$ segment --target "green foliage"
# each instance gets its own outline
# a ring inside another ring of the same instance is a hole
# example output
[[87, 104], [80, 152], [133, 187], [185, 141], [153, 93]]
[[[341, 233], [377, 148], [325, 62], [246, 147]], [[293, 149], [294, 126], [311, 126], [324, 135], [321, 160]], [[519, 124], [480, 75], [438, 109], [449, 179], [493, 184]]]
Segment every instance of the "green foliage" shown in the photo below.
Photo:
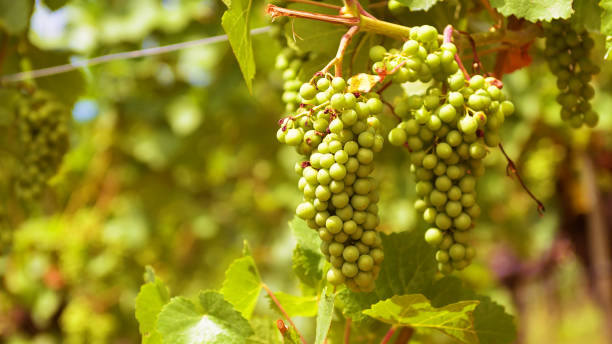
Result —
[[[316, 295], [310, 296], [297, 296], [289, 294], [282, 292], [275, 292], [274, 294], [277, 299], [282, 306], [286, 313], [291, 317], [297, 316], [308, 317], [313, 317], [317, 315], [318, 303], [318, 298]], [[270, 307], [276, 309], [277, 309], [277, 305], [270, 300]]]
[[256, 70], [252, 44], [252, 39], [250, 33], [250, 20], [252, 0], [223, 0], [228, 8], [223, 15], [221, 23], [228, 36], [231, 45], [241, 70], [249, 92], [252, 93], [252, 81], [255, 75]]
[[249, 254], [235, 260], [226, 271], [226, 276], [221, 289], [224, 298], [233, 305], [235, 309], [239, 311], [246, 319], [250, 319], [254, 309], [262, 287], [259, 273], [253, 259]]
[[158, 317], [157, 328], [163, 339], [163, 343], [174, 344], [187, 344], [204, 343], [219, 344], [223, 343], [236, 344], [245, 343], [247, 338], [254, 333], [247, 320], [242, 317], [228, 302], [224, 300], [222, 294], [212, 291], [205, 291], [200, 293], [197, 304], [185, 297], [175, 297], [163, 308]]
[[135, 302], [135, 315], [139, 323], [139, 330], [142, 336], [142, 344], [162, 344], [162, 339], [160, 334], [156, 328], [157, 318], [163, 306], [169, 302], [169, 293], [166, 285], [153, 274], [149, 279], [150, 281], [142, 286]]
[[494, 343], [512, 343], [516, 338], [516, 328], [514, 322], [513, 317], [506, 313], [503, 307], [494, 302], [487, 296], [478, 295], [464, 286], [462, 281], [455, 277], [444, 277], [436, 282], [424, 293], [434, 307], [440, 307], [464, 300], [476, 300], [480, 302], [473, 313], [474, 319], [474, 327], [478, 335], [481, 344]]
[[321, 240], [316, 233], [305, 225], [306, 224], [296, 217], [288, 224], [297, 240], [296, 248], [294, 248], [292, 262], [293, 270], [304, 285], [317, 290], [323, 275], [323, 271], [324, 257], [319, 250]]
[[318, 307], [318, 311], [316, 321], [316, 333], [315, 344], [322, 344], [326, 340], [330, 325], [331, 325], [334, 305], [335, 294], [329, 292], [326, 287], [322, 292]]
[[417, 329], [432, 329], [440, 331], [458, 340], [463, 343], [479, 343], [478, 337], [474, 328], [472, 313], [478, 304], [478, 301], [462, 301], [437, 308], [432, 306], [427, 298], [420, 294], [411, 294], [392, 297], [374, 304], [370, 309], [363, 311], [366, 315], [396, 326], [408, 326]]
[[43, 0], [43, 2], [47, 7], [53, 11], [54, 11], [64, 6], [69, 1], [67, 0]]
[[491, 0], [490, 2], [492, 6], [505, 16], [509, 16], [513, 15], [519, 18], [524, 18], [532, 22], [543, 21], [550, 21], [553, 19], [565, 19], [570, 17], [573, 13], [572, 4], [572, 0], [544, 0], [535, 2], [527, 0]]
[[34, 0], [28, 0], [15, 1], [11, 0], [2, 0], [0, 3], [0, 26], [10, 34], [15, 35], [22, 33], [27, 28], [33, 8]]
[[428, 10], [436, 4], [436, 3], [441, 0], [398, 0], [398, 4], [399, 3], [407, 7], [412, 11], [426, 11]]

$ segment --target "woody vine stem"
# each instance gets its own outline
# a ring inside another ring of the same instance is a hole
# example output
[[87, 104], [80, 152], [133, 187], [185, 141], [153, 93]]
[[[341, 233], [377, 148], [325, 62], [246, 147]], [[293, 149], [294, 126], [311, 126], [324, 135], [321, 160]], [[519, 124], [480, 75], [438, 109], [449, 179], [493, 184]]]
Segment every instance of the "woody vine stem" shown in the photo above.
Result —
[[[269, 4], [265, 12], [273, 19], [282, 16], [320, 21], [349, 27], [348, 31], [342, 36], [336, 56], [319, 72], [314, 75], [325, 75], [334, 66], [335, 76], [342, 76], [342, 64], [346, 50], [352, 38], [360, 31], [378, 34], [401, 40], [405, 40], [410, 37], [410, 27], [384, 21], [378, 19], [364, 9], [358, 0], [344, 0], [344, 7], [323, 5], [307, 0], [289, 0], [293, 2], [302, 2], [327, 8], [339, 9], [339, 15], [333, 15], [290, 9]], [[490, 46], [485, 51], [499, 51], [519, 47], [532, 41], [540, 35], [541, 29], [538, 25], [528, 23], [519, 30], [511, 30], [504, 27], [503, 20], [493, 9], [488, 8], [495, 23], [489, 31], [472, 34], [456, 30], [449, 24], [438, 38], [442, 42], [453, 42], [460, 47], [468, 44], [473, 52], [472, 57], [476, 66], [482, 70], [482, 65], [478, 57], [477, 47]], [[508, 163], [509, 176], [516, 175], [521, 186], [537, 205], [538, 212], [542, 214], [545, 209], [543, 204], [527, 187], [520, 176], [514, 163], [504, 150], [500, 142], [499, 147]], [[468, 81], [470, 77], [460, 58], [459, 52], [456, 53], [455, 60]], [[504, 87], [499, 80], [495, 86]], [[386, 83], [379, 92], [390, 85]]]

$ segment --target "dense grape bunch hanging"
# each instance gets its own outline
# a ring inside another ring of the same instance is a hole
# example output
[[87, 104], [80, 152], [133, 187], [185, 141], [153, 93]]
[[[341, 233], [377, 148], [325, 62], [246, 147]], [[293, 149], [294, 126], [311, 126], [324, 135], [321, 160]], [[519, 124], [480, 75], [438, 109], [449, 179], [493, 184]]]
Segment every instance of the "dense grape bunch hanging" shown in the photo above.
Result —
[[599, 116], [592, 108], [590, 101], [596, 93], [590, 82], [594, 74], [598, 74], [600, 70], [590, 59], [590, 53], [594, 46], [594, 42], [586, 30], [576, 31], [568, 21], [555, 21], [545, 26], [546, 44], [545, 52], [550, 69], [557, 78], [557, 86], [560, 92], [557, 98], [558, 103], [562, 106], [561, 113], [562, 120], [567, 121], [574, 128], [578, 128], [585, 124], [590, 127], [594, 127], [598, 122]]
[[317, 230], [322, 241], [321, 250], [332, 265], [327, 274], [327, 280], [334, 285], [345, 283], [353, 291], [372, 291], [383, 257], [380, 234], [376, 230], [379, 223], [376, 184], [370, 176], [374, 168], [373, 162], [374, 154], [382, 149], [383, 139], [379, 132], [380, 123], [376, 115], [381, 113], [383, 105], [376, 93], [361, 94], [348, 92], [346, 81], [340, 77], [324, 76], [301, 85], [298, 96], [302, 105], [298, 111], [281, 120], [277, 136], [280, 142], [296, 147], [298, 153], [308, 156], [308, 160], [296, 164], [296, 172], [300, 177], [298, 185], [303, 194], [303, 201], [297, 206], [296, 214], [307, 222], [310, 227]]
[[506, 100], [498, 85], [498, 80], [474, 74], [468, 82], [454, 59], [456, 47], [448, 41], [439, 46], [437, 30], [429, 25], [413, 29], [410, 40], [404, 43], [400, 52], [386, 52], [382, 46], [373, 47], [370, 52], [371, 58], [375, 60], [374, 68], [397, 71], [393, 78], [401, 82], [417, 80], [431, 84], [424, 94], [408, 94], [395, 105], [395, 113], [402, 118], [398, 126], [389, 132], [390, 144], [407, 148], [410, 152], [411, 167], [416, 179], [416, 192], [419, 198], [414, 204], [430, 227], [425, 231], [425, 240], [438, 249], [435, 255], [440, 272], [447, 273], [465, 268], [474, 257], [475, 251], [469, 244], [469, 233], [481, 211], [476, 201], [476, 179], [484, 173], [484, 167], [481, 160], [486, 156], [488, 147], [496, 147], [500, 141], [498, 130], [506, 117], [514, 112], [514, 105]]
[[33, 95], [23, 99], [17, 108], [16, 117], [19, 139], [23, 152], [20, 168], [17, 174], [16, 191], [19, 197], [29, 200], [39, 195], [50, 178], [55, 175], [69, 146], [68, 127], [69, 114], [66, 108], [60, 103], [52, 99], [50, 95], [37, 90]]

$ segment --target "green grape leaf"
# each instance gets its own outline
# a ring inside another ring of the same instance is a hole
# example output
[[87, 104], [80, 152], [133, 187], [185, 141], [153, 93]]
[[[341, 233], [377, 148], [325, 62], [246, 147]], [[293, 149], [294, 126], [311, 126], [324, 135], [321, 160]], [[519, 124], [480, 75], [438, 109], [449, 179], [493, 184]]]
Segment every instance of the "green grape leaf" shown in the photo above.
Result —
[[575, 27], [580, 29], [585, 28], [591, 31], [599, 31], [601, 24], [601, 9], [598, 5], [598, 0], [582, 0], [580, 1], [573, 1], [573, 7], [575, 12], [571, 19], [572, 23]]
[[237, 60], [247, 87], [250, 93], [252, 93], [252, 82], [254, 78], [256, 70], [254, 55], [252, 45], [252, 39], [250, 33], [250, 16], [252, 4], [252, 0], [233, 0], [235, 1], [223, 0], [228, 8], [222, 16], [222, 26], [227, 34], [229, 39], [230, 44]]
[[[70, 108], [85, 91], [85, 80], [81, 71], [78, 70], [40, 78], [37, 79], [36, 83], [38, 87], [51, 93], [60, 101]], [[47, 51], [41, 50], [29, 44], [27, 54], [33, 69], [39, 69], [69, 63], [70, 54], [65, 52]], [[62, 88], [57, 86], [62, 84]]]
[[139, 325], [139, 330], [142, 336], [142, 344], [162, 344], [161, 336], [156, 329], [156, 322], [159, 314], [163, 307], [169, 300], [169, 293], [165, 284], [160, 280], [153, 276], [153, 280], [150, 279], [150, 273], [152, 270], [147, 269], [147, 278], [150, 281], [142, 286], [135, 302], [135, 315]]
[[254, 333], [251, 337], [247, 338], [246, 343], [249, 344], [283, 344], [283, 338], [275, 324], [275, 320], [268, 318], [253, 318], [250, 322], [252, 328]]
[[202, 291], [199, 296], [199, 304], [197, 305], [189, 299], [182, 297], [175, 297], [163, 308], [158, 317], [157, 328], [162, 337], [164, 344], [198, 344], [202, 343], [219, 344], [240, 344], [245, 343], [247, 338], [253, 335], [254, 333], [247, 320], [243, 318], [239, 312], [235, 310], [229, 302], [225, 301], [220, 293], [213, 291]]
[[398, 295], [417, 293], [422, 293], [432, 285], [436, 270], [436, 265], [434, 257], [435, 250], [423, 240], [423, 231], [414, 231], [410, 232], [404, 232], [381, 236], [385, 258], [381, 266], [381, 271], [376, 283], [375, 291], [368, 293], [354, 293], [348, 290], [344, 290], [338, 294], [344, 305], [343, 311], [346, 316], [350, 317], [355, 321], [361, 321], [365, 318], [362, 311], [378, 301]]
[[43, 0], [43, 2], [50, 10], [54, 11], [64, 6], [68, 1], [69, 0]]
[[319, 302], [318, 312], [316, 320], [316, 331], [315, 344], [322, 344], [325, 340], [329, 331], [332, 319], [334, 304], [335, 294], [328, 292], [326, 287], [322, 292], [320, 301]]
[[292, 265], [294, 271], [302, 283], [312, 288], [317, 288], [322, 278], [323, 270], [324, 258], [319, 248], [321, 241], [316, 232], [307, 226], [305, 222], [295, 217], [289, 224], [296, 238], [297, 244], [293, 252]]
[[[601, 0], [599, 3], [600, 8], [602, 9], [601, 16], [601, 33], [608, 36], [612, 36], [612, 0]], [[606, 40], [606, 44], [610, 41]], [[605, 45], [608, 47], [608, 44]]]
[[542, 21], [549, 21], [560, 18], [565, 19], [570, 17], [573, 13], [572, 4], [572, 0], [541, 0], [537, 1], [525, 0], [491, 0], [490, 4], [506, 17], [513, 15], [519, 18], [524, 18], [529, 21], [533, 22]]
[[607, 60], [612, 60], [612, 36], [606, 36], [606, 41], [605, 46], [606, 52], [604, 56], [604, 59]]
[[412, 11], [426, 11], [428, 10], [436, 4], [439, 0], [398, 0], [398, 2], [406, 7], [407, 7]]
[[28, 26], [29, 20], [32, 13], [34, 1], [32, 0], [21, 0], [17, 1], [13, 0], [0, 0], [0, 27], [10, 34], [15, 35], [23, 32]]
[[478, 343], [478, 337], [474, 329], [474, 323], [472, 314], [479, 301], [461, 301], [444, 306], [439, 308], [433, 307], [427, 298], [421, 294], [410, 294], [408, 295], [394, 296], [388, 299], [378, 302], [369, 309], [364, 311], [364, 313], [374, 318], [392, 325], [401, 326], [409, 326], [417, 329], [422, 328], [438, 330], [464, 343]]
[[250, 319], [257, 302], [262, 286], [260, 276], [252, 256], [248, 255], [234, 260], [225, 273], [225, 279], [222, 286], [221, 291], [225, 299], [233, 305], [235, 309], [242, 313], [246, 319]]
[[481, 344], [502, 344], [513, 343], [516, 339], [516, 327], [512, 316], [506, 313], [503, 307], [494, 302], [488, 297], [479, 295], [468, 289], [464, 286], [461, 280], [455, 277], [445, 277], [435, 282], [433, 286], [424, 293], [431, 301], [432, 305], [436, 307], [440, 307], [463, 300], [478, 300], [480, 303], [473, 313], [474, 319], [474, 327], [478, 335]]
[[[298, 316], [309, 317], [314, 317], [317, 313], [317, 296], [296, 296], [280, 292], [273, 293], [278, 301], [289, 316], [290, 317]], [[272, 308], [277, 308], [276, 304], [270, 299], [270, 304]]]

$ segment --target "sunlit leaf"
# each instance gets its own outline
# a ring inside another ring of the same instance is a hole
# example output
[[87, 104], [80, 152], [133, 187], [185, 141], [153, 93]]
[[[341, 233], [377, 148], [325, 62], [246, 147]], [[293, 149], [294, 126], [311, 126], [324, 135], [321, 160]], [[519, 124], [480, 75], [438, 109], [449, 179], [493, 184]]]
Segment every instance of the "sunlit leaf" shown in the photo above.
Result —
[[364, 311], [364, 313], [374, 318], [392, 325], [401, 326], [408, 326], [417, 329], [423, 328], [437, 330], [442, 332], [464, 343], [478, 343], [478, 337], [474, 329], [474, 324], [472, 314], [475, 308], [478, 304], [478, 301], [461, 301], [438, 308], [432, 306], [429, 300], [421, 294], [411, 294], [392, 297], [374, 304], [370, 309]]

